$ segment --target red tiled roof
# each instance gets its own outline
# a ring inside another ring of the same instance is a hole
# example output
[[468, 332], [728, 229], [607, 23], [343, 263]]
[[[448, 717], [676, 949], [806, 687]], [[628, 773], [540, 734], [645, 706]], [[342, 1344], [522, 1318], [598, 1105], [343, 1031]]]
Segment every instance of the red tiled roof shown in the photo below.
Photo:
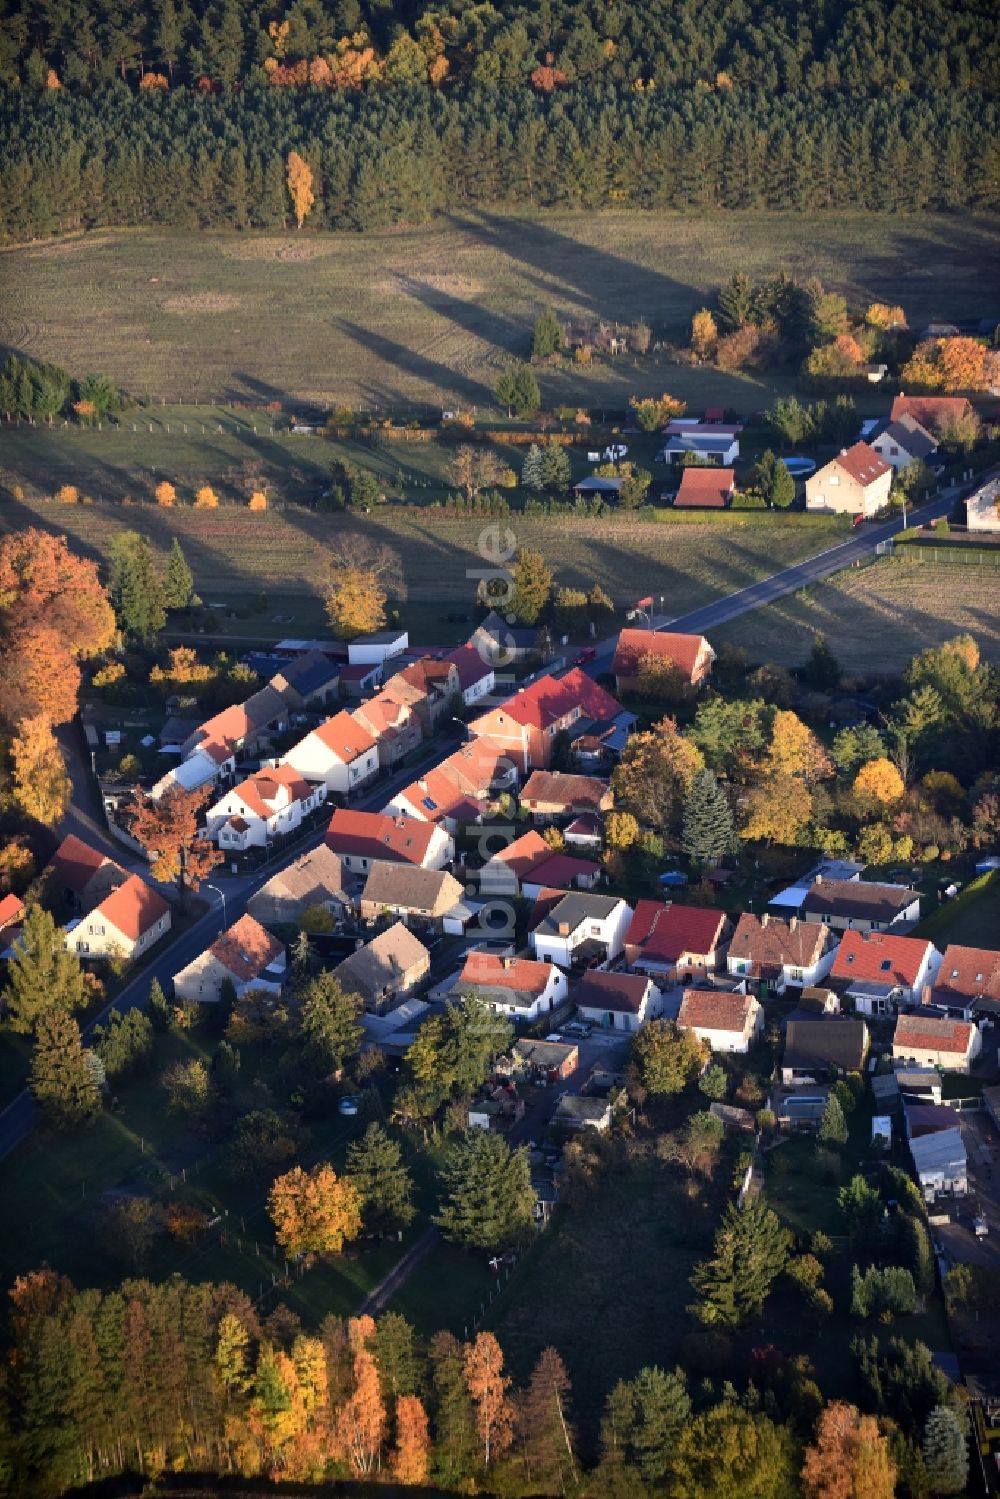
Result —
[[596, 971], [588, 974], [580, 983], [574, 995], [577, 1005], [588, 1008], [635, 1014], [640, 1012], [643, 999], [651, 985], [651, 981], [644, 976], [615, 972]]
[[544, 676], [530, 686], [517, 693], [500, 706], [500, 710], [519, 724], [542, 730], [567, 717], [578, 707], [583, 717], [598, 720], [614, 717], [622, 706], [580, 669], [575, 668], [560, 679]]
[[322, 724], [313, 731], [316, 738], [335, 754], [346, 764], [372, 749], [377, 742], [348, 711], [340, 711]]
[[406, 728], [415, 718], [410, 706], [393, 698], [384, 690], [354, 711], [354, 717], [362, 726], [370, 725], [372, 732], [381, 737], [397, 733]]
[[533, 865], [520, 876], [522, 881], [550, 888], [570, 888], [578, 878], [591, 879], [600, 872], [600, 866], [594, 862], [559, 853], [550, 853], [548, 857], [542, 859]]
[[273, 815], [274, 805], [280, 787], [286, 788], [292, 801], [301, 801], [310, 795], [310, 787], [297, 771], [288, 766], [281, 765], [261, 770], [232, 788], [231, 794], [237, 797], [257, 816], [264, 820]]
[[536, 830], [530, 829], [493, 856], [496, 861], [503, 864], [521, 880], [532, 869], [551, 856], [552, 850]]
[[326, 845], [342, 856], [351, 855], [401, 863], [422, 864], [437, 830], [434, 825], [414, 818], [393, 818], [383, 814], [337, 808], [331, 819], [325, 838]]
[[807, 968], [819, 961], [831, 939], [828, 928], [820, 922], [803, 922], [794, 917], [787, 921], [767, 913], [760, 917], [746, 911], [739, 918], [729, 949], [729, 957], [749, 961], [763, 969], [785, 967]]
[[753, 1006], [755, 1002], [752, 996], [724, 990], [686, 989], [678, 1012], [677, 1023], [680, 1028], [698, 1028], [742, 1033], [745, 1029]]
[[675, 507], [701, 507], [724, 508], [734, 489], [734, 469], [728, 468], [689, 466], [683, 470], [680, 486], [674, 501]]
[[266, 968], [280, 957], [283, 951], [282, 944], [272, 936], [249, 914], [245, 914], [212, 944], [209, 950], [239, 982], [246, 983], [259, 976]]
[[986, 997], [1000, 1001], [1000, 951], [950, 944], [945, 950], [943, 960], [935, 981], [935, 990], [967, 998]]
[[598, 838], [602, 837], [601, 823], [597, 817], [589, 813], [585, 813], [575, 818], [564, 830], [564, 835], [574, 835], [578, 837]]
[[340, 667], [340, 676], [342, 681], [364, 681], [371, 676], [377, 676], [381, 669], [382, 663], [346, 663]]
[[894, 1048], [901, 1047], [948, 1052], [963, 1056], [967, 1054], [974, 1027], [970, 1023], [917, 1014], [904, 1014], [897, 1017], [893, 1041]]
[[726, 913], [709, 907], [690, 907], [675, 902], [668, 905], [650, 899], [640, 899], [636, 905], [635, 912], [625, 937], [625, 945], [641, 947], [641, 956], [675, 963], [686, 953], [705, 955], [712, 953], [718, 945], [726, 920]]
[[25, 910], [24, 903], [12, 892], [0, 899], [0, 930], [20, 918]]
[[169, 912], [169, 906], [160, 894], [137, 875], [133, 875], [103, 900], [97, 909], [111, 925], [132, 941], [136, 941], [162, 917]]
[[690, 681], [693, 677], [700, 652], [708, 643], [702, 635], [632, 629], [623, 629], [620, 633], [612, 667], [616, 676], [626, 678], [637, 676], [642, 657], [648, 654], [669, 659]]
[[[108, 863], [120, 869], [116, 862], [107, 855], [73, 835], [68, 835], [61, 843], [52, 858], [51, 865], [59, 881], [77, 895], [82, 894], [96, 873]], [[120, 870], [124, 880], [126, 871]]]
[[476, 646], [466, 645], [457, 648], [446, 656], [445, 660], [454, 663], [458, 672], [460, 687], [464, 690], [494, 672], [494, 665], [485, 659]]
[[202, 741], [234, 745], [246, 737], [251, 731], [253, 726], [243, 703], [230, 706], [202, 724], [197, 732]]
[[858, 483], [866, 488], [891, 470], [891, 465], [865, 442], [858, 442], [842, 452], [831, 462], [843, 470]]
[[553, 969], [553, 964], [522, 958], [504, 959], [490, 953], [473, 951], [468, 953], [458, 984], [509, 988], [523, 994], [541, 995], [549, 983]]
[[970, 402], [964, 397], [907, 396], [901, 393], [894, 398], [889, 419], [895, 421], [906, 415], [910, 415], [923, 426], [937, 427], [944, 417], [961, 416], [970, 409]]
[[917, 938], [881, 933], [862, 934], [856, 930], [843, 933], [830, 976], [836, 979], [863, 980], [891, 986], [900, 985], [912, 987], [915, 982], [931, 942]]

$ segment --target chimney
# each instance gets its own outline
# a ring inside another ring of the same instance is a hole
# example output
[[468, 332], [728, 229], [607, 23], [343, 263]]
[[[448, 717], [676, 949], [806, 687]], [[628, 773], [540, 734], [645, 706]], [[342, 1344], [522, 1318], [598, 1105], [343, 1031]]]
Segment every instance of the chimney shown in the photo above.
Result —
[[824, 878], [822, 874], [818, 874], [815, 876], [814, 883], [816, 885], [821, 885], [823, 882], [823, 878]]
[[760, 919], [760, 923], [761, 929], [765, 929], [769, 923], [770, 917], [769, 913], [764, 912]]
[[557, 933], [562, 936], [568, 936], [570, 931], [570, 926], [568, 922], [564, 921], [560, 921], [557, 925]]
[[514, 960], [512, 956], [508, 955], [503, 955], [501, 958], [501, 966], [505, 969], [509, 969], [513, 964]]
[[796, 930], [798, 923], [798, 919], [796, 916], [792, 916], [789, 920], [788, 924], [789, 932], [793, 932]]
[[426, 793], [428, 790], [428, 784], [425, 778], [420, 778], [417, 783], [420, 790]]

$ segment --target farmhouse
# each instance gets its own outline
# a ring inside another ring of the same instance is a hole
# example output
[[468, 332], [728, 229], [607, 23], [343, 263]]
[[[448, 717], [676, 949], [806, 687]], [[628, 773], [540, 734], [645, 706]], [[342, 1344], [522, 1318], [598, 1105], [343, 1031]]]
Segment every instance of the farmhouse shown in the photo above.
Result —
[[494, 670], [502, 670], [512, 665], [523, 662], [537, 653], [537, 630], [512, 626], [497, 611], [492, 611], [484, 617], [468, 642], [468, 647], [474, 649], [477, 655]]
[[626, 1031], [636, 1031], [659, 1013], [661, 997], [658, 987], [645, 975], [600, 971], [588, 972], [581, 980], [574, 995], [580, 1019], [605, 1028]]
[[129, 878], [127, 871], [110, 856], [86, 843], [74, 835], [68, 835], [60, 843], [50, 862], [53, 880], [78, 911], [88, 909]]
[[444, 659], [454, 665], [458, 679], [458, 688], [465, 706], [472, 706], [492, 694], [496, 684], [495, 666], [485, 659], [474, 645], [465, 645], [449, 653]]
[[488, 737], [501, 746], [520, 773], [525, 775], [532, 769], [549, 767], [557, 735], [583, 731], [588, 724], [612, 718], [620, 711], [620, 704], [580, 669], [574, 668], [559, 679], [545, 675], [471, 723], [468, 730], [475, 737]]
[[940, 1067], [951, 1071], [968, 1072], [972, 1062], [981, 1050], [982, 1038], [978, 1028], [970, 1023], [923, 1015], [917, 1012], [897, 1016], [893, 1039], [893, 1059], [923, 1067]]
[[885, 1014], [920, 1001], [924, 990], [932, 984], [941, 962], [941, 956], [930, 941], [887, 933], [848, 931], [842, 938], [829, 974], [832, 980], [842, 982], [858, 1013], [869, 1015]]
[[581, 965], [592, 959], [602, 962], [615, 958], [622, 950], [625, 934], [633, 914], [626, 902], [618, 897], [579, 892], [574, 892], [560, 896], [530, 933], [530, 943], [538, 960], [554, 962], [565, 969]]
[[344, 887], [344, 868], [339, 857], [324, 844], [309, 850], [270, 878], [247, 902], [247, 911], [262, 925], [297, 924], [304, 911], [319, 907], [327, 911], [336, 920], [341, 919], [351, 900]]
[[680, 485], [673, 503], [676, 508], [706, 508], [723, 509], [729, 504], [735, 489], [734, 470], [730, 467], [706, 467], [690, 465], [684, 468]]
[[612, 666], [618, 692], [630, 693], [639, 691], [641, 666], [644, 656], [651, 656], [674, 666], [682, 679], [694, 686], [700, 686], [710, 674], [715, 653], [706, 638], [700, 635], [632, 629], [623, 629], [619, 635]]
[[285, 700], [293, 710], [299, 711], [303, 708], [324, 705], [337, 691], [340, 667], [320, 650], [311, 649], [283, 664], [270, 680], [270, 684]]
[[275, 837], [289, 834], [299, 827], [303, 819], [326, 800], [326, 786], [320, 782], [311, 786], [288, 765], [278, 765], [260, 771], [231, 789], [205, 813], [205, 825], [208, 837], [216, 842], [221, 851], [243, 851], [252, 847], [265, 847]]
[[396, 1001], [414, 992], [428, 974], [430, 967], [430, 954], [418, 938], [400, 921], [366, 945], [361, 947], [334, 969], [334, 975], [345, 988], [361, 996], [367, 1009], [377, 1014], [385, 1013]]
[[836, 943], [831, 932], [819, 923], [804, 922], [792, 917], [786, 921], [764, 912], [761, 917], [745, 911], [740, 917], [726, 956], [729, 974], [752, 979], [782, 994], [788, 984], [814, 986], [829, 973], [834, 959]]
[[763, 1032], [764, 1014], [762, 1006], [752, 995], [715, 989], [687, 988], [684, 992], [677, 1018], [678, 1029], [692, 1031], [700, 1040], [708, 1042], [713, 1052], [745, 1054]]
[[879, 425], [869, 437], [869, 445], [898, 472], [915, 462], [926, 461], [937, 449], [937, 439], [911, 416], [905, 415], [895, 421], [890, 420]]
[[889, 419], [894, 422], [906, 416], [912, 417], [923, 427], [936, 433], [940, 431], [942, 423], [966, 417], [972, 410], [971, 402], [964, 397], [908, 396], [901, 393], [894, 398]]
[[865, 443], [859, 442], [840, 454], [806, 480], [806, 510], [819, 512], [873, 515], [888, 505], [893, 473], [893, 466]]
[[326, 845], [342, 858], [346, 868], [352, 872], [366, 874], [372, 863], [377, 860], [417, 865], [427, 868], [441, 869], [452, 862], [455, 851], [453, 839], [442, 828], [407, 817], [390, 817], [380, 813], [337, 809], [332, 816], [325, 838]]
[[311, 731], [284, 755], [282, 762], [311, 783], [322, 782], [328, 792], [346, 797], [358, 790], [377, 773], [379, 766], [378, 748], [375, 738], [349, 713], [342, 710]]
[[468, 910], [461, 905], [464, 888], [454, 876], [445, 871], [392, 862], [373, 861], [358, 908], [363, 921], [377, 921], [385, 912], [397, 916], [407, 924], [424, 930], [461, 932], [469, 915]]
[[586, 813], [591, 814], [610, 810], [613, 805], [613, 796], [608, 783], [597, 778], [579, 774], [534, 770], [526, 782], [520, 794], [521, 807], [530, 812], [535, 823], [546, 823]]
[[701, 976], [716, 969], [730, 929], [730, 923], [726, 913], [709, 907], [686, 906], [675, 902], [667, 904], [647, 899], [639, 899], [626, 934], [624, 946], [626, 962], [630, 969], [654, 978], [662, 987], [689, 978]]
[[118, 959], [133, 962], [170, 930], [171, 922], [170, 907], [160, 894], [137, 875], [132, 875], [106, 895], [90, 913], [67, 926], [64, 942], [67, 949], [89, 958]]
[[238, 998], [251, 988], [275, 994], [280, 993], [286, 974], [286, 956], [284, 946], [249, 914], [244, 914], [236, 923], [174, 977], [174, 992], [177, 999], [195, 1002], [219, 1002], [223, 982], [230, 981]]
[[481, 951], [471, 951], [467, 956], [454, 991], [464, 997], [473, 996], [498, 1011], [520, 1020], [530, 1021], [550, 1012], [565, 1001], [568, 991], [567, 977], [555, 964], [515, 957], [504, 957]]
[[533, 868], [549, 858], [553, 851], [536, 829], [530, 829], [492, 856], [481, 868], [478, 875], [480, 891], [484, 894], [503, 895], [515, 895], [519, 893], [522, 881]]
[[835, 879], [818, 874], [801, 904], [801, 911], [807, 922], [821, 922], [836, 931], [880, 932], [919, 920], [919, 893], [904, 886], [851, 879]]

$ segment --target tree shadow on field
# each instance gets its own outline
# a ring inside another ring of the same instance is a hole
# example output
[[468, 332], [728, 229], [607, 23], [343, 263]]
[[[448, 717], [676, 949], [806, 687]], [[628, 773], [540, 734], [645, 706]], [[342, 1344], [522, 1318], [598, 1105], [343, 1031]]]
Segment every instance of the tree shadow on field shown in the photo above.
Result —
[[[359, 346], [378, 359], [389, 369], [395, 368], [426, 382], [440, 392], [442, 404], [452, 401], [474, 405], [489, 399], [491, 393], [483, 383], [373, 331], [342, 319], [336, 319], [336, 326]], [[367, 396], [378, 403], [391, 406], [414, 406], [415, 402], [406, 398], [396, 385], [368, 380], [366, 390]]]
[[400, 288], [432, 312], [448, 319], [466, 334], [519, 356], [526, 356], [530, 345], [529, 330], [523, 325], [495, 311], [488, 309], [477, 301], [466, 301], [414, 277], [400, 277]]

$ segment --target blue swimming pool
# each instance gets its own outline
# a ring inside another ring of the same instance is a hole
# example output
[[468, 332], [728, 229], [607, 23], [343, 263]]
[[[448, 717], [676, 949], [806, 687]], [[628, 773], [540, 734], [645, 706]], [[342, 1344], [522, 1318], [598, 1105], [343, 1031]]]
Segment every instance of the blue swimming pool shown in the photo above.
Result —
[[783, 457], [782, 461], [790, 473], [797, 478], [806, 478], [815, 472], [817, 466], [816, 461], [810, 458], [792, 456], [794, 457]]

